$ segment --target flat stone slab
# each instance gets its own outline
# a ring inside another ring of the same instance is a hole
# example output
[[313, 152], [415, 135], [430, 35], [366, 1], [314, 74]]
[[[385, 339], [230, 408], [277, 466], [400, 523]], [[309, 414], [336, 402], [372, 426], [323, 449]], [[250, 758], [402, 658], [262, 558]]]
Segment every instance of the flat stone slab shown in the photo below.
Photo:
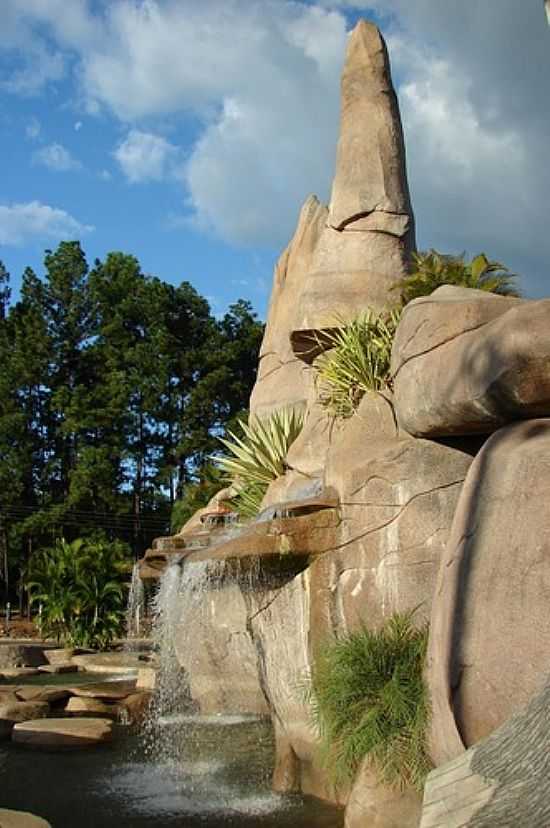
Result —
[[75, 750], [82, 749], [111, 741], [113, 724], [111, 720], [103, 718], [53, 718], [25, 722], [15, 725], [12, 732], [12, 742], [31, 748], [51, 750]]
[[136, 682], [134, 678], [133, 680], [121, 681], [103, 682], [71, 687], [67, 688], [73, 696], [95, 699], [99, 699], [116, 701], [127, 697], [135, 692], [136, 688]]
[[39, 675], [40, 673], [38, 669], [27, 667], [17, 667], [13, 668], [8, 668], [3, 669], [0, 673], [0, 678], [11, 680], [12, 679], [19, 679]]
[[71, 660], [72, 663], [89, 672], [97, 673], [112, 674], [131, 673], [136, 672], [143, 663], [139, 658], [138, 654], [134, 653], [114, 652], [116, 653], [102, 653], [75, 655]]
[[68, 698], [71, 694], [68, 688], [62, 686], [48, 685], [41, 686], [39, 685], [24, 685], [15, 687], [15, 696], [22, 701], [35, 701], [56, 702]]
[[112, 718], [114, 720], [118, 719], [119, 709], [117, 704], [112, 703], [108, 704], [100, 699], [72, 696], [67, 702], [64, 708], [64, 713], [71, 716]]
[[66, 663], [54, 663], [46, 665], [41, 666], [37, 669], [42, 673], [57, 674], [61, 674], [78, 672], [78, 665], [73, 663], [68, 662]]
[[18, 811], [0, 808], [0, 828], [51, 828], [51, 825], [43, 819], [28, 812]]

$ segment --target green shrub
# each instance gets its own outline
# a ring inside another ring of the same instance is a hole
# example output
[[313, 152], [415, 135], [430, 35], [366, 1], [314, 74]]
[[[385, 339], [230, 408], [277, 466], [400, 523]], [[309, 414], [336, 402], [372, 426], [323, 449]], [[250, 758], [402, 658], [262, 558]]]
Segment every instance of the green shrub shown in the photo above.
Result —
[[104, 649], [123, 631], [125, 615], [125, 588], [130, 566], [126, 546], [118, 541], [112, 542], [99, 538], [86, 539], [80, 538], [69, 543], [64, 539], [58, 539], [53, 547], [39, 550], [32, 556], [28, 568], [26, 584], [31, 605], [40, 605], [39, 627], [41, 635], [54, 638], [64, 644]]
[[438, 287], [448, 284], [492, 292], [497, 294], [515, 296], [520, 295], [513, 284], [516, 278], [502, 263], [489, 260], [483, 252], [469, 262], [465, 262], [465, 256], [443, 255], [432, 249], [426, 252], [414, 253], [412, 259], [412, 267], [410, 273], [395, 285], [394, 289], [399, 291], [404, 305], [416, 298], [430, 294]]
[[391, 353], [393, 341], [400, 315], [400, 310], [378, 313], [370, 309], [356, 319], [333, 330], [323, 333], [324, 346], [331, 348], [315, 360], [320, 402], [333, 416], [348, 417], [353, 414], [365, 393], [369, 391], [380, 391], [391, 387], [390, 368]]
[[377, 632], [364, 629], [336, 640], [323, 648], [315, 662], [311, 677], [309, 696], [320, 737], [321, 755], [336, 784], [351, 780], [364, 759], [368, 757], [383, 782], [403, 788], [412, 785], [420, 790], [430, 766], [426, 748], [426, 736], [428, 717], [428, 700], [422, 674], [427, 643], [427, 627], [418, 630], [413, 627], [410, 614], [396, 614]]
[[254, 418], [248, 423], [240, 419], [241, 436], [228, 430], [229, 438], [218, 438], [230, 454], [212, 458], [227, 475], [227, 479], [235, 485], [239, 491], [233, 501], [233, 506], [243, 518], [249, 518], [257, 514], [269, 483], [286, 472], [285, 460], [289, 449], [303, 427], [303, 415], [294, 409], [290, 408], [274, 412], [265, 419]]

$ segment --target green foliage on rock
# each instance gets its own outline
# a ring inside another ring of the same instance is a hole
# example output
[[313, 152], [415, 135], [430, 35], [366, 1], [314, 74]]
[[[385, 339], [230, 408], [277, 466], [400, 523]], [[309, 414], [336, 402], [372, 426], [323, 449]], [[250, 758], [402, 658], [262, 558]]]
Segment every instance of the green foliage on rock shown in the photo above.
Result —
[[327, 350], [315, 360], [320, 402], [333, 416], [348, 417], [353, 414], [365, 393], [371, 391], [380, 391], [391, 388], [390, 365], [392, 344], [400, 315], [399, 309], [378, 313], [369, 309], [354, 320], [324, 334], [323, 341]]
[[236, 511], [244, 518], [252, 517], [258, 513], [261, 502], [269, 484], [278, 477], [284, 474], [286, 469], [285, 461], [290, 447], [299, 434], [303, 426], [303, 414], [292, 407], [274, 412], [266, 419], [252, 418], [248, 424], [243, 420], [239, 420], [240, 435], [229, 429], [227, 438], [219, 438], [228, 454], [213, 458], [227, 476], [227, 480], [233, 483], [239, 491], [233, 502]]
[[29, 563], [26, 584], [31, 604], [40, 607], [39, 623], [41, 636], [54, 638], [64, 644], [103, 649], [109, 646], [113, 639], [123, 632], [126, 602], [126, 584], [130, 567], [128, 551], [124, 544], [98, 537], [89, 539], [78, 538], [70, 542], [59, 538], [53, 547], [41, 549], [34, 553]]
[[437, 288], [444, 285], [453, 285], [481, 290], [501, 295], [518, 296], [519, 294], [515, 286], [516, 275], [509, 272], [508, 268], [496, 261], [490, 261], [483, 252], [467, 262], [464, 254], [458, 256], [441, 254], [432, 249], [426, 252], [413, 253], [410, 273], [397, 283], [393, 288], [399, 291], [404, 305], [416, 298], [431, 294]]
[[324, 647], [315, 661], [308, 692], [319, 733], [321, 755], [336, 784], [351, 780], [364, 759], [368, 758], [382, 781], [401, 788], [411, 786], [421, 789], [430, 766], [426, 744], [428, 716], [428, 698], [422, 675], [427, 644], [427, 628], [414, 629], [410, 614], [396, 614], [378, 631], [361, 630], [342, 637]]

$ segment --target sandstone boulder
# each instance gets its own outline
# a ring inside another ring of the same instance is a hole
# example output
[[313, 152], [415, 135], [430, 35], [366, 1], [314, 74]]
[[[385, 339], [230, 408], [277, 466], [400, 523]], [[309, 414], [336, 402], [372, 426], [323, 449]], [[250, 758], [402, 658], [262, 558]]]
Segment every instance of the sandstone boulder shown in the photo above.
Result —
[[472, 291], [441, 288], [425, 300], [415, 300], [405, 311], [397, 333], [392, 360], [394, 379], [396, 412], [400, 425], [413, 435], [434, 437], [474, 433], [489, 433], [514, 420], [544, 416], [550, 413], [550, 300], [524, 302], [516, 299], [484, 295]]
[[417, 828], [422, 808], [422, 797], [417, 791], [410, 789], [400, 791], [381, 783], [368, 763], [364, 763], [356, 777], [347, 804], [345, 814], [345, 828], [404, 828]]
[[550, 616], [548, 612], [548, 595], [550, 588], [550, 520], [548, 510], [544, 508], [550, 485], [550, 419], [527, 421], [503, 428], [491, 436], [471, 466], [462, 490], [446, 550], [441, 562], [432, 613], [428, 659], [428, 678], [433, 707], [432, 724], [432, 759], [438, 765], [450, 760], [494, 730], [520, 708], [539, 690], [547, 669], [544, 655], [550, 648]]
[[14, 726], [12, 734], [12, 741], [23, 746], [37, 749], [56, 750], [75, 750], [110, 742], [112, 738], [113, 721], [103, 718], [54, 718], [23, 722]]
[[0, 808], [0, 828], [51, 828], [50, 824], [43, 819], [28, 812], [16, 811]]
[[0, 739], [8, 739], [12, 732], [14, 725], [19, 722], [46, 717], [49, 715], [50, 709], [48, 702], [26, 701], [21, 701], [14, 697], [9, 697], [2, 695], [0, 697]]
[[146, 719], [150, 707], [152, 696], [151, 692], [139, 692], [131, 695], [120, 702], [120, 711], [122, 721], [124, 714], [128, 723], [134, 725], [139, 724]]

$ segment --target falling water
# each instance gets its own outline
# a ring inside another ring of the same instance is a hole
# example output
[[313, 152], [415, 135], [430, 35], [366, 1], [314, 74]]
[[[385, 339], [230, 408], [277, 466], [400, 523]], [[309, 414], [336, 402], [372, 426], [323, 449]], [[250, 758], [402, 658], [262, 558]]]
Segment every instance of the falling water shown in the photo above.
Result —
[[143, 630], [143, 626], [145, 611], [145, 599], [143, 582], [139, 573], [139, 564], [136, 562], [133, 567], [126, 615], [126, 638], [129, 649], [132, 649], [132, 643], [141, 637]]
[[184, 563], [177, 560], [169, 565], [161, 577], [158, 590], [153, 601], [153, 637], [158, 659], [158, 667], [155, 692], [145, 730], [147, 748], [157, 759], [175, 766], [188, 763], [190, 747], [189, 733], [182, 733], [182, 728], [171, 725], [191, 720], [194, 708], [190, 695], [188, 678], [177, 657], [177, 650], [185, 652], [187, 665], [191, 663], [198, 647], [205, 646], [203, 627], [204, 615], [207, 610], [209, 591], [217, 586], [221, 578], [223, 566], [215, 562]]

